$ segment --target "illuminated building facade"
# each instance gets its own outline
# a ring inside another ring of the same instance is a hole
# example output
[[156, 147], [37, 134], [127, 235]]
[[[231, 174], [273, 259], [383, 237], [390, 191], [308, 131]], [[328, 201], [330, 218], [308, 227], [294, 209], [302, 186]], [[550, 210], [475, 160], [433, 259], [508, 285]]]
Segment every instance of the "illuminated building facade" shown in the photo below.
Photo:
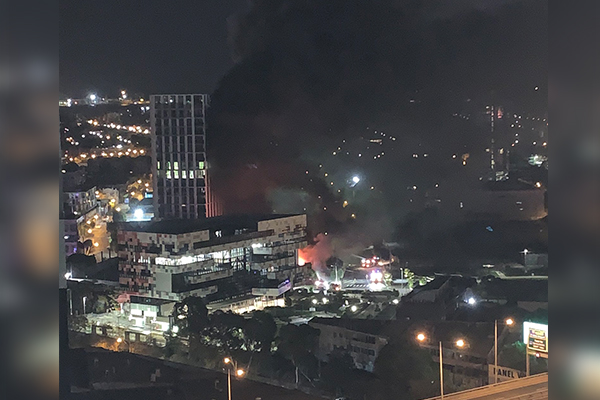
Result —
[[296, 262], [298, 249], [306, 246], [306, 215], [227, 216], [197, 220], [166, 220], [147, 222], [132, 222], [124, 224], [118, 232], [119, 282], [123, 290], [138, 296], [165, 300], [180, 301], [189, 296], [208, 297], [207, 301], [224, 300], [228, 298], [252, 293], [258, 281], [267, 282], [277, 287], [289, 280], [291, 285], [308, 275], [308, 267], [299, 267]]
[[154, 180], [154, 203], [155, 215], [160, 219], [178, 218], [183, 219], [197, 219], [206, 217], [206, 150], [205, 146], [206, 132], [206, 111], [209, 105], [209, 96], [205, 94], [174, 94], [170, 95], [153, 95], [150, 100], [151, 108], [152, 153], [153, 157], [152, 169]]

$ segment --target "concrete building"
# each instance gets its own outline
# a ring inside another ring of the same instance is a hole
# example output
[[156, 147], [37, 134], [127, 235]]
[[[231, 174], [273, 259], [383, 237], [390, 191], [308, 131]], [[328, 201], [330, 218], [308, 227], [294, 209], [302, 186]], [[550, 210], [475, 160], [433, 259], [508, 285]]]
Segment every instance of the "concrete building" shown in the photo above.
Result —
[[76, 216], [80, 216], [84, 215], [96, 207], [97, 207], [96, 193], [96, 187], [92, 185], [86, 185], [88, 186], [69, 187], [63, 187], [62, 201], [63, 203], [63, 212], [65, 216], [75, 215]]
[[[306, 215], [274, 215], [246, 216], [227, 216], [197, 220], [167, 220], [148, 222], [133, 222], [123, 223], [118, 233], [120, 284], [123, 290], [139, 296], [172, 301], [180, 301], [189, 296], [206, 297], [206, 302], [231, 299], [237, 296], [251, 294], [253, 287], [259, 287], [260, 282], [271, 282], [267, 287], [277, 288], [288, 279], [292, 285], [308, 276], [307, 267], [298, 267], [297, 262], [297, 250], [306, 246]], [[260, 293], [255, 296], [268, 296], [270, 293]]]
[[63, 236], [64, 241], [65, 257], [75, 253], [77, 250], [77, 245], [79, 240], [78, 219], [76, 218], [61, 218], [63, 225], [64, 229]]
[[206, 131], [206, 111], [209, 104], [209, 96], [204, 94], [151, 95], [152, 168], [154, 180], [154, 204], [155, 214], [159, 219], [166, 218], [176, 218], [197, 219], [206, 217], [206, 151], [205, 147]]
[[375, 362], [381, 350], [388, 342], [388, 338], [382, 335], [383, 330], [386, 326], [386, 321], [352, 319], [330, 318], [312, 318], [309, 323], [310, 326], [320, 330], [318, 350], [317, 349], [316, 357], [321, 360], [327, 362], [331, 354], [335, 352], [345, 352], [351, 355], [357, 369], [373, 372]]

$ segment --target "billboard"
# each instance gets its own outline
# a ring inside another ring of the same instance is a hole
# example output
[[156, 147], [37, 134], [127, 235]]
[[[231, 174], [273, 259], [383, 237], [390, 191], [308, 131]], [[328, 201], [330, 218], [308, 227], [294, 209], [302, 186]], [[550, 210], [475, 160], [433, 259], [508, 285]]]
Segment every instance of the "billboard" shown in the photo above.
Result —
[[543, 357], [547, 357], [548, 349], [548, 325], [529, 322], [524, 322], [523, 328], [524, 338], [524, 342], [526, 346], [527, 352], [531, 354], [538, 354]]
[[519, 379], [525, 376], [526, 374], [525, 372], [510, 368], [498, 366], [497, 371], [494, 365], [488, 365], [488, 372], [489, 382], [492, 383], [494, 382], [494, 375], [497, 375], [497, 382], [503, 382], [509, 380]]

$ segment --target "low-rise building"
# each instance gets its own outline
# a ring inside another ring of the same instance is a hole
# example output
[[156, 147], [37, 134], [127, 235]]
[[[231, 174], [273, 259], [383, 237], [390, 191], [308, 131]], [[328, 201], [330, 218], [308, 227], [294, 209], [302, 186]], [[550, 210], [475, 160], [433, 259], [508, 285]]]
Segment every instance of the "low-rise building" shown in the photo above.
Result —
[[97, 206], [96, 191], [96, 187], [92, 185], [82, 185], [84, 186], [70, 187], [64, 186], [63, 189], [62, 199], [63, 203], [63, 211], [65, 215], [71, 215], [80, 216], [84, 215]]
[[381, 335], [388, 321], [350, 319], [332, 318], [313, 318], [309, 323], [310, 326], [320, 330], [319, 341], [316, 357], [322, 361], [328, 362], [330, 354], [337, 352], [345, 352], [351, 355], [354, 361], [356, 368], [368, 371], [373, 373], [375, 361], [381, 350], [388, 342], [388, 337]]
[[489, 368], [489, 356], [494, 344], [494, 323], [472, 323], [453, 321], [439, 321], [437, 322], [423, 322], [417, 323], [411, 327], [412, 335], [420, 346], [429, 351], [434, 362], [438, 364], [440, 355], [439, 345], [441, 341], [443, 355], [442, 360], [445, 379], [445, 387], [448, 392], [478, 387], [488, 384]]

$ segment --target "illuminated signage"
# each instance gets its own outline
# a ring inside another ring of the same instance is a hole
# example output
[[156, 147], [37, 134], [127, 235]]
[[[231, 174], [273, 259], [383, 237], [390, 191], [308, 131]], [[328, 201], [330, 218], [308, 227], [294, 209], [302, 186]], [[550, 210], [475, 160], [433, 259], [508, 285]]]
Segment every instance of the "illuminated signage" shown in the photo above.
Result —
[[533, 353], [548, 353], [548, 325], [529, 322], [524, 322], [523, 328], [524, 336], [524, 342], [526, 346], [528, 352]]

